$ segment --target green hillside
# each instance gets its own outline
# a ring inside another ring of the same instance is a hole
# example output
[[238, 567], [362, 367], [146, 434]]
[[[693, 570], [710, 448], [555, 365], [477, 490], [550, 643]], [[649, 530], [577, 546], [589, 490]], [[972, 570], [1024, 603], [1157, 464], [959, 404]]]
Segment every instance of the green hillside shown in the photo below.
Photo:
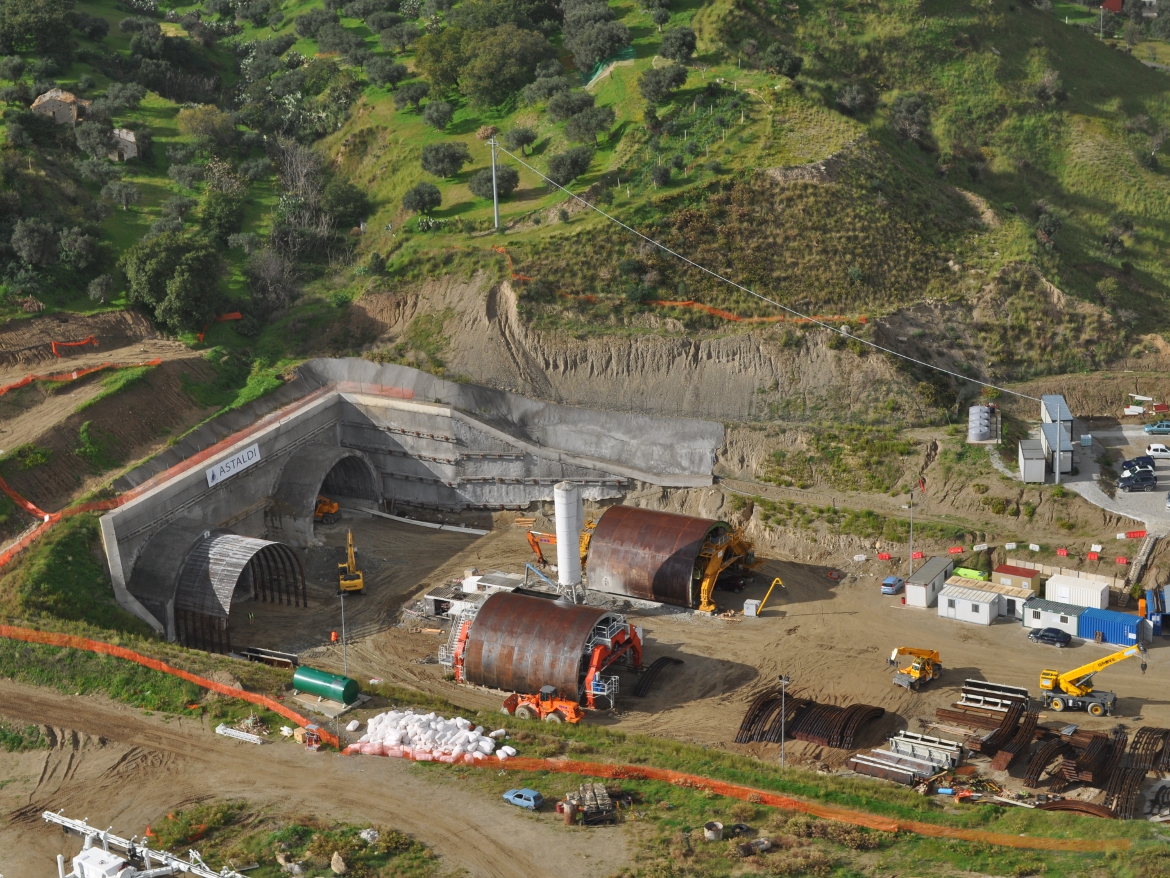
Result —
[[[642, 312], [670, 313], [692, 331], [727, 327], [722, 318], [654, 303], [683, 299], [758, 317], [776, 310], [651, 248], [541, 179], [546, 173], [622, 221], [775, 300], [808, 312], [877, 318], [928, 300], [1001, 304], [1007, 326], [976, 320], [992, 374], [1028, 373], [1011, 347], [1020, 340], [1058, 353], [1057, 368], [1095, 367], [1126, 351], [1133, 336], [1166, 329], [1170, 188], [1160, 151], [1170, 125], [1166, 74], [1139, 61], [1163, 56], [1166, 26], [1108, 15], [1104, 42], [1089, 31], [1101, 23], [1092, 8], [989, 2], [674, 0], [568, 0], [349, 0], [216, 0], [173, 6], [148, 0], [10, 0], [33, 13], [0, 27], [0, 98], [6, 101], [0, 227], [4, 316], [19, 316], [30, 295], [52, 310], [142, 306], [162, 325], [189, 340], [210, 324], [206, 341], [278, 360], [311, 352], [356, 296], [435, 276], [483, 270], [506, 277], [504, 249], [521, 275], [522, 313], [541, 326], [584, 332], [628, 331]], [[31, 98], [57, 85], [95, 103], [76, 130], [28, 112]], [[135, 128], [149, 155], [120, 164], [101, 154], [113, 128]], [[500, 140], [501, 232], [495, 232], [485, 178], [493, 131]], [[1066, 296], [1037, 328], [1047, 280]], [[243, 321], [215, 324], [212, 316], [240, 310]]]

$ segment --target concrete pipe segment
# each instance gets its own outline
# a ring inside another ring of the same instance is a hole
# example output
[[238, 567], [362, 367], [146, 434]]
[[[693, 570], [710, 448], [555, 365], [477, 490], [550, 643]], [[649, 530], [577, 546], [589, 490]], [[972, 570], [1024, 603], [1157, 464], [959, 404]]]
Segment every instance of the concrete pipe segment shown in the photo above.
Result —
[[612, 614], [603, 609], [507, 592], [500, 592], [488, 597], [478, 612], [468, 632], [463, 653], [463, 675], [467, 683], [524, 694], [536, 694], [545, 685], [554, 686], [563, 697], [581, 698], [589, 659], [586, 646], [595, 627]]
[[701, 574], [699, 555], [709, 536], [732, 529], [724, 522], [627, 506], [614, 506], [606, 510], [596, 526], [590, 544], [587, 562], [587, 585], [593, 590], [690, 608], [698, 605]]

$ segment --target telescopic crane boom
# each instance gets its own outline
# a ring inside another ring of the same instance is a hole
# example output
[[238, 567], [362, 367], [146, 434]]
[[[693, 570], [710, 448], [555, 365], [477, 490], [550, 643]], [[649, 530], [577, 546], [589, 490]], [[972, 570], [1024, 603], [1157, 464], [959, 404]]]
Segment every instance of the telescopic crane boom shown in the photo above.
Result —
[[1142, 672], [1146, 672], [1146, 648], [1140, 643], [1128, 647], [1062, 674], [1058, 670], [1046, 669], [1042, 671], [1039, 683], [1046, 707], [1058, 712], [1066, 709], [1075, 710], [1087, 710], [1093, 716], [1111, 715], [1117, 699], [1116, 693], [1094, 691], [1093, 677], [1101, 670], [1126, 659], [1140, 655]]
[[915, 660], [908, 666], [900, 668], [893, 679], [894, 683], [910, 690], [917, 690], [922, 683], [940, 678], [943, 669], [939, 652], [934, 650], [906, 647], [899, 647], [894, 649], [888, 661], [889, 665], [896, 666], [898, 658], [902, 656], [913, 656]]

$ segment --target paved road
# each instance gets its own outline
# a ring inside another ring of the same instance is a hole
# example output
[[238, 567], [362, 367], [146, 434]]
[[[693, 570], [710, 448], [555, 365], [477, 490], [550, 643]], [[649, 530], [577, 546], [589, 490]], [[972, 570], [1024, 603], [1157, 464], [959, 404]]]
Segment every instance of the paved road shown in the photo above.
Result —
[[[1093, 446], [1091, 450], [1076, 444], [1074, 448], [1074, 465], [1078, 470], [1077, 475], [1062, 475], [1062, 484], [1078, 493], [1091, 503], [1109, 511], [1142, 521], [1150, 533], [1161, 536], [1170, 535], [1170, 511], [1167, 507], [1167, 492], [1170, 488], [1170, 460], [1156, 460], [1159, 487], [1150, 492], [1126, 493], [1118, 491], [1111, 499], [1098, 482], [1100, 469], [1095, 459], [1107, 448], [1118, 461], [1144, 454], [1149, 441], [1161, 441], [1167, 437], [1147, 437], [1139, 425], [1123, 425], [1110, 430], [1092, 432]], [[1086, 427], [1078, 422], [1074, 427], [1078, 436], [1086, 432]]]

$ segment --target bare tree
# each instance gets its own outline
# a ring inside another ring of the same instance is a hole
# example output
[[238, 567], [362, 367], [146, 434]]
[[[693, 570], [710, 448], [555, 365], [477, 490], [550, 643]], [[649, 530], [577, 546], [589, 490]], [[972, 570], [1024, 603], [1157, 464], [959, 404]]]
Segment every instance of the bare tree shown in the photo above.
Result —
[[317, 152], [291, 139], [282, 137], [277, 140], [275, 148], [275, 160], [281, 183], [287, 192], [315, 206], [319, 203], [323, 189], [322, 174], [322, 160]]
[[266, 247], [253, 253], [248, 259], [244, 267], [244, 273], [248, 281], [257, 313], [262, 319], [289, 306], [297, 296], [299, 291], [295, 270], [292, 262], [271, 248]]

